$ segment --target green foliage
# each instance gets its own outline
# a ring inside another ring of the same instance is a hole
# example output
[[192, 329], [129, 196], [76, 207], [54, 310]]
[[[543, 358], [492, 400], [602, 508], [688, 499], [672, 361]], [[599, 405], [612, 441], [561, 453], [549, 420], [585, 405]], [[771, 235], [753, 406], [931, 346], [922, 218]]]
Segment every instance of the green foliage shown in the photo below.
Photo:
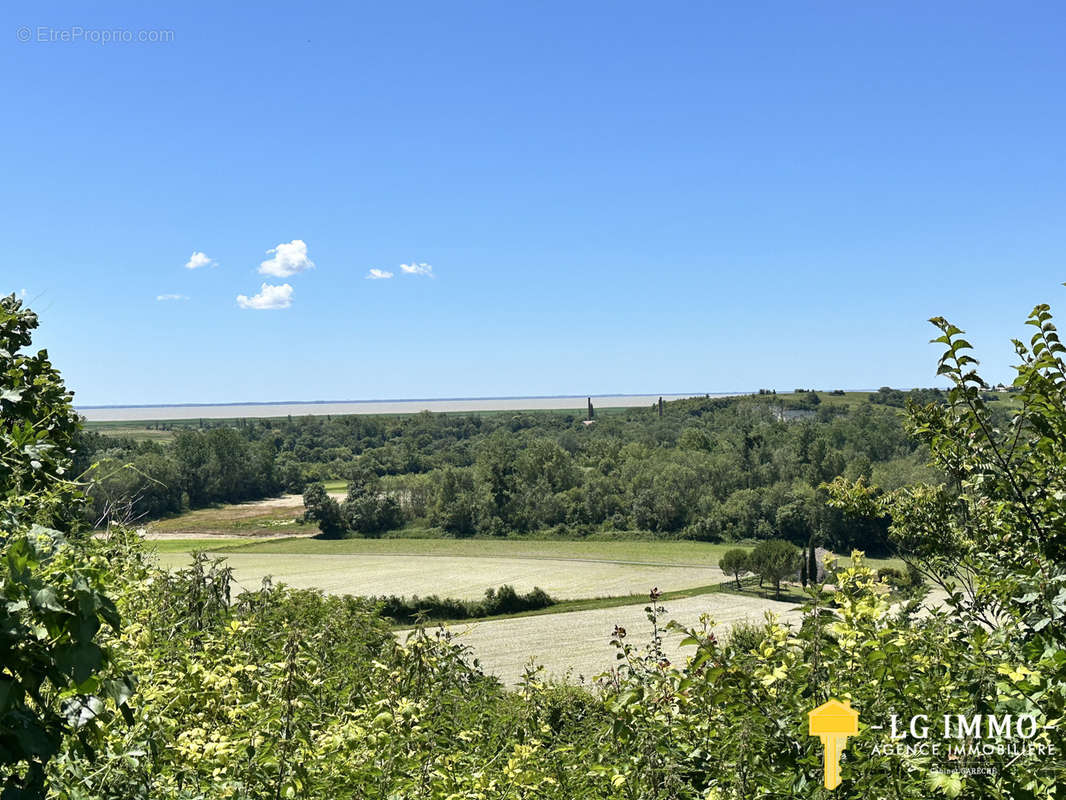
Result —
[[109, 572], [104, 556], [67, 543], [59, 532], [34, 526], [28, 533], [10, 536], [0, 558], [0, 653], [3, 657], [0, 675], [0, 782], [4, 796], [34, 797], [43, 795], [45, 767], [60, 749], [67, 734], [76, 733], [79, 746], [87, 747], [98, 735], [97, 717], [106, 701], [123, 707], [133, 687], [127, 678], [108, 670], [109, 652], [100, 642], [102, 624], [117, 632], [119, 625], [118, 611], [105, 593]]
[[104, 626], [116, 633], [120, 620], [115, 606], [105, 593], [112, 577], [106, 559], [92, 540], [70, 542], [61, 532], [34, 522], [73, 527], [81, 494], [79, 485], [70, 479], [74, 438], [80, 424], [61, 380], [42, 349], [33, 357], [18, 352], [29, 345], [38, 319], [13, 295], [0, 299], [0, 539], [0, 784], [3, 799], [44, 797], [47, 767], [66, 743], [87, 750], [100, 734], [98, 718], [108, 704], [126, 711], [131, 682], [113, 669]]
[[719, 562], [719, 568], [728, 575], [732, 575], [735, 579], [737, 588], [741, 589], [740, 577], [748, 572], [752, 571], [751, 559], [748, 551], [740, 548], [735, 548], [729, 550], [724, 553]]
[[72, 394], [66, 389], [58, 372], [52, 365], [45, 349], [32, 355], [22, 352], [32, 344], [32, 331], [38, 327], [38, 316], [23, 305], [21, 300], [13, 294], [0, 298], [0, 514], [4, 525], [29, 522], [70, 530], [81, 494], [70, 475], [75, 437], [79, 429], [79, 418], [71, 406]]
[[497, 616], [547, 608], [557, 603], [548, 593], [536, 586], [526, 594], [519, 594], [513, 586], [505, 584], [496, 589], [488, 588], [483, 599], [476, 601], [467, 601], [448, 598], [440, 598], [434, 595], [423, 597], [414, 596], [410, 598], [391, 596], [371, 599], [378, 604], [382, 614], [395, 622], [403, 624], [434, 620], [458, 620]]
[[776, 595], [780, 597], [780, 585], [784, 579], [795, 574], [799, 568], [802, 558], [800, 550], [790, 543], [779, 538], [758, 543], [748, 556], [751, 570], [774, 586]]
[[396, 498], [381, 491], [380, 482], [376, 475], [365, 470], [361, 470], [350, 478], [346, 501], [340, 508], [342, 519], [347, 530], [357, 532], [369, 537], [379, 536], [382, 532], [402, 526], [403, 522], [400, 505]]
[[343, 536], [346, 530], [345, 521], [338, 503], [328, 495], [322, 483], [313, 483], [308, 485], [303, 494], [303, 501], [305, 508], [305, 520], [317, 522], [322, 535], [327, 538], [339, 538]]
[[[378, 493], [360, 491], [342, 528], [373, 536], [408, 525], [420, 528], [435, 526], [449, 536], [503, 536], [552, 530], [571, 537], [611, 531], [644, 531], [656, 537], [725, 541], [782, 538], [802, 545], [813, 531], [829, 548], [846, 551], [858, 546], [878, 555], [887, 549], [887, 523], [877, 520], [854, 521], [827, 507], [820, 484], [837, 478], [890, 474], [899, 486], [930, 471], [915, 456], [916, 442], [908, 436], [896, 409], [873, 405], [813, 401], [817, 395], [806, 391], [795, 399], [769, 395], [665, 402], [661, 418], [654, 409], [631, 409], [603, 414], [589, 427], [574, 414], [545, 412], [475, 416], [427, 413], [403, 417], [313, 417], [285, 420], [208, 421], [179, 429], [171, 445], [95, 435], [81, 437], [80, 460], [133, 465], [129, 471], [101, 470], [100, 485], [93, 490], [95, 520], [130, 497], [129, 519], [208, 504], [244, 500], [329, 479], [352, 477], [349, 486], [379, 485]], [[797, 419], [782, 412], [801, 411]]]
[[478, 505], [475, 493], [473, 476], [470, 471], [449, 467], [444, 469], [440, 476], [439, 485], [431, 517], [432, 521], [446, 531], [458, 536], [467, 536], [475, 534], [478, 516]]
[[945, 396], [943, 391], [939, 389], [914, 389], [907, 391], [885, 387], [881, 387], [878, 392], [869, 394], [868, 401], [873, 404], [892, 406], [899, 408], [905, 408], [908, 402], [920, 404], [939, 403], [945, 403]]

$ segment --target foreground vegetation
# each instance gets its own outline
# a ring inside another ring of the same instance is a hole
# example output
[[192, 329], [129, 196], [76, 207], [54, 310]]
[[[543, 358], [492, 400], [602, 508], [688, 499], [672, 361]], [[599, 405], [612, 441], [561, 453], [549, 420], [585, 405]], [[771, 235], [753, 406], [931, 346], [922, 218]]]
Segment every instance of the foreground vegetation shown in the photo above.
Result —
[[[448, 633], [417, 630], [401, 643], [370, 601], [269, 585], [235, 597], [228, 568], [202, 561], [174, 574], [153, 566], [140, 539], [115, 527], [103, 540], [84, 535], [80, 485], [69, 478], [78, 420], [47, 354], [24, 355], [35, 320], [12, 294], [0, 304], [0, 518], [3, 534], [0, 568], [0, 775], [5, 797], [106, 798], [430, 798], [434, 800], [611, 798], [679, 800], [821, 796], [822, 744], [808, 733], [806, 713], [829, 698], [847, 699], [860, 713], [860, 731], [844, 752], [837, 798], [1055, 798], [1066, 780], [1062, 723], [1066, 710], [1066, 519], [1066, 363], [1046, 306], [1033, 311], [1031, 344], [1019, 345], [1018, 414], [1001, 421], [989, 413], [961, 331], [938, 319], [946, 352], [939, 369], [954, 384], [945, 404], [909, 407], [910, 429], [924, 442], [943, 481], [882, 492], [861, 476], [834, 479], [828, 491], [835, 513], [885, 527], [902, 555], [948, 593], [946, 611], [891, 599], [860, 555], [835, 577], [835, 587], [813, 586], [795, 627], [773, 621], [716, 632], [709, 620], [682, 632], [687, 658], [665, 648], [670, 632], [657, 591], [648, 598], [646, 642], [621, 625], [613, 631], [618, 665], [587, 688], [546, 682], [534, 671], [511, 693], [485, 675]], [[1032, 715], [1029, 750], [982, 753], [980, 732], [962, 731], [962, 755], [940, 759], [916, 749], [873, 753], [872, 746], [891, 743], [885, 726], [892, 715]]]

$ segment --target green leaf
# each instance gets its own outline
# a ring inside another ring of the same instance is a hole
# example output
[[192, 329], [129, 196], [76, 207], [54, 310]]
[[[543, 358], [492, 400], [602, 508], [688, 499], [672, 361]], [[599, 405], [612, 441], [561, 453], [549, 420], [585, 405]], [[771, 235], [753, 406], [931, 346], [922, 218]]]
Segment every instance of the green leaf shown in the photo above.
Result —
[[54, 588], [50, 586], [46, 586], [35, 592], [33, 599], [33, 603], [35, 607], [39, 609], [62, 613], [70, 613], [64, 607], [60, 605]]

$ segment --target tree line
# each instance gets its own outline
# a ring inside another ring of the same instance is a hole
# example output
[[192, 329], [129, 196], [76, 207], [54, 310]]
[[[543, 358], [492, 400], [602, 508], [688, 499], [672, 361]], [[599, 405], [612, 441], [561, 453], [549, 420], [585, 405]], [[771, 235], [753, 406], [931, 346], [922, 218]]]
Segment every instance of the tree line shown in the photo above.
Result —
[[[377, 535], [409, 525], [452, 536], [544, 534], [566, 536], [644, 534], [710, 541], [784, 539], [802, 545], [814, 533], [825, 546], [842, 552], [858, 546], [879, 554], [887, 545], [885, 522], [851, 520], [826, 505], [825, 484], [838, 477], [873, 479], [890, 490], [932, 475], [896, 408], [869, 402], [854, 404], [813, 401], [813, 391], [791, 398], [763, 395], [726, 398], [694, 398], [666, 403], [661, 416], [653, 408], [601, 412], [590, 426], [580, 414], [549, 412], [470, 415], [425, 413], [400, 417], [357, 416], [251, 420], [204, 430], [181, 429], [168, 444], [82, 432], [77, 443], [77, 468], [95, 465], [90, 512], [97, 519], [124, 515], [128, 519], [150, 518], [223, 502], [236, 502], [307, 489], [330, 478], [349, 481], [348, 498], [335, 509], [313, 488], [309, 511], [326, 535]], [[782, 414], [789, 409], [806, 410], [800, 419]]]

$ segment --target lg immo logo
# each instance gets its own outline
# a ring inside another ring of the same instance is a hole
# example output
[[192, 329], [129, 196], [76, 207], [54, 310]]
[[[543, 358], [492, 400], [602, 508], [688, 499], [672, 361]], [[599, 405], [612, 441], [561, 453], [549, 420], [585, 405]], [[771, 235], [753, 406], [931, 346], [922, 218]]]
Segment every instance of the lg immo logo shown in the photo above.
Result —
[[[888, 757], [903, 756], [911, 758], [917, 756], [932, 757], [931, 771], [967, 772], [971, 774], [993, 774], [1024, 756], [1042, 757], [1056, 754], [1054, 744], [1039, 740], [1042, 729], [1035, 715], [992, 715], [951, 713], [939, 715], [935, 722], [928, 714], [917, 714], [905, 719], [896, 714], [890, 714], [886, 724], [870, 724], [865, 730], [882, 732], [862, 756]], [[824, 786], [830, 790], [840, 785], [840, 760], [849, 738], [859, 735], [859, 715], [848, 700], [831, 699], [808, 713], [809, 735], [820, 737], [823, 747]], [[947, 769], [935, 765], [938, 757], [944, 759]], [[997, 763], [1002, 758], [1006, 763]]]

